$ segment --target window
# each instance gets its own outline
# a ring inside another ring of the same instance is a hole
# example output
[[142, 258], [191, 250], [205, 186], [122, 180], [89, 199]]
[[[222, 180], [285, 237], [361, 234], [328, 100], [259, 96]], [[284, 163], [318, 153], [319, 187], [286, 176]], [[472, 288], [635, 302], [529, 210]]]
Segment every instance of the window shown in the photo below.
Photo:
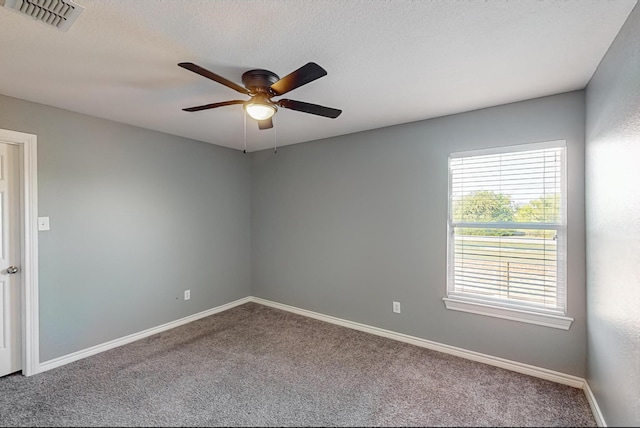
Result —
[[565, 141], [555, 141], [468, 152], [452, 153], [449, 158], [448, 273], [446, 303], [447, 308], [559, 328], [568, 329], [573, 319], [566, 317], [566, 178]]

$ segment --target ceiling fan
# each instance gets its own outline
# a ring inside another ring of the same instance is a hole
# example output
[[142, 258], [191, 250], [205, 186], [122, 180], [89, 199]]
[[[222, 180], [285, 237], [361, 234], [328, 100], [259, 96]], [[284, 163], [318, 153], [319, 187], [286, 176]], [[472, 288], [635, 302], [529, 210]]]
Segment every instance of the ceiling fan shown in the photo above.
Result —
[[244, 87], [199, 66], [190, 62], [181, 62], [179, 66], [212, 80], [251, 97], [249, 100], [231, 100], [182, 109], [191, 112], [238, 104], [242, 104], [247, 114], [258, 121], [259, 130], [273, 128], [272, 117], [280, 107], [330, 118], [337, 118], [342, 112], [341, 110], [295, 100], [286, 99], [272, 100], [273, 97], [282, 95], [326, 75], [327, 71], [314, 62], [310, 62], [281, 79], [273, 72], [261, 69], [250, 70], [242, 74], [242, 80]]

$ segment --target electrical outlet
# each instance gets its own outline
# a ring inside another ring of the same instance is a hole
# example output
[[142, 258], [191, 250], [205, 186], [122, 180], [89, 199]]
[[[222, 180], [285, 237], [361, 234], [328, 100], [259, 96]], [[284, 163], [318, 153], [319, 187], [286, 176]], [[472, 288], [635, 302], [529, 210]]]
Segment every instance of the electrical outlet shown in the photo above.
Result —
[[190, 300], [190, 290], [185, 290], [184, 293], [184, 300]]
[[50, 230], [50, 228], [49, 217], [38, 217], [38, 230], [41, 231], [46, 231]]
[[401, 313], [401, 309], [400, 302], [393, 301], [393, 312], [396, 313]]

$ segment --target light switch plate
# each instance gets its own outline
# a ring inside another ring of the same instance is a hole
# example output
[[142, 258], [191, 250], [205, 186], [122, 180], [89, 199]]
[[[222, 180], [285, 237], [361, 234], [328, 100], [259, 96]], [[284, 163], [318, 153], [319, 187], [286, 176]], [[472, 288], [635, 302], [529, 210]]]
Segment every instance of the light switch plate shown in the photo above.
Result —
[[401, 307], [400, 302], [394, 301], [393, 304], [393, 312], [398, 314], [401, 313]]
[[45, 231], [50, 230], [50, 228], [49, 217], [38, 217], [38, 230], [41, 231]]

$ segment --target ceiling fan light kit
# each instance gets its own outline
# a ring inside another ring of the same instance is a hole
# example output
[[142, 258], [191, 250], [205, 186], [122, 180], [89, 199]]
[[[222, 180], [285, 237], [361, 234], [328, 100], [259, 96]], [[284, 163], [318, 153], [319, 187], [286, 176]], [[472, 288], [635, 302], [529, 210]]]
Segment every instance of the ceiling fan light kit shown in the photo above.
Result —
[[341, 110], [289, 99], [272, 100], [273, 97], [282, 95], [326, 75], [326, 71], [316, 63], [310, 62], [281, 79], [273, 72], [261, 69], [250, 70], [242, 74], [243, 87], [193, 63], [183, 61], [179, 66], [251, 97], [249, 100], [233, 100], [182, 109], [191, 112], [238, 104], [242, 104], [247, 114], [257, 121], [260, 130], [273, 128], [272, 116], [277, 112], [279, 107], [330, 118], [337, 118], [342, 112]]
[[246, 103], [244, 107], [249, 116], [256, 120], [265, 120], [269, 119], [274, 115], [276, 111], [276, 107], [268, 104], [264, 104], [251, 101], [253, 102]]
[[258, 94], [249, 101], [245, 102], [243, 106], [248, 115], [254, 119], [260, 121], [269, 119], [275, 114], [277, 110], [276, 106], [269, 101], [266, 96]]

